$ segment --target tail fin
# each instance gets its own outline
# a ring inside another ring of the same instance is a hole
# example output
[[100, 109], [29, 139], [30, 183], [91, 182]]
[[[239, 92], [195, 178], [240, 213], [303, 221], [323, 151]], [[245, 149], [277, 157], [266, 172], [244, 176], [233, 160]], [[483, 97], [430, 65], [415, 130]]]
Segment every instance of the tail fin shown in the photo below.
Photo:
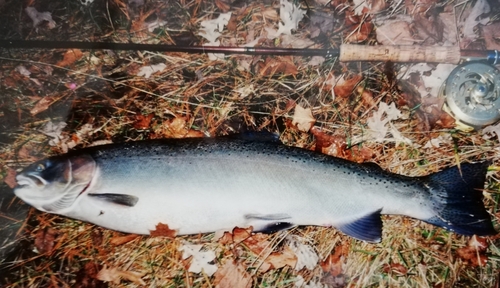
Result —
[[452, 167], [432, 175], [428, 176], [428, 184], [435, 211], [437, 215], [425, 221], [431, 224], [442, 227], [459, 234], [468, 235], [476, 234], [481, 236], [497, 234], [492, 224], [490, 216], [484, 206], [482, 194], [487, 170], [488, 162], [483, 163], [469, 164], [465, 163], [460, 165], [460, 171], [458, 167]]

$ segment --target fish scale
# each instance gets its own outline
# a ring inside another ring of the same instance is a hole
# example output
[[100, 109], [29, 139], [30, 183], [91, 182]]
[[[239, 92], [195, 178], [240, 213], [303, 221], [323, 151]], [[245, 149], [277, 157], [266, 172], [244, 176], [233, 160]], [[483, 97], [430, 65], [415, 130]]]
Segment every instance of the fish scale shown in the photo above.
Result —
[[[18, 186], [15, 190], [16, 195], [39, 210], [71, 217], [123, 232], [147, 234], [159, 223], [166, 224], [180, 234], [197, 234], [238, 227], [253, 226], [256, 231], [270, 232], [298, 225], [315, 225], [332, 226], [355, 238], [373, 242], [380, 241], [382, 224], [380, 214], [397, 214], [416, 218], [461, 234], [487, 235], [496, 233], [482, 202], [482, 194], [474, 189], [483, 188], [487, 164], [462, 164], [463, 178], [455, 167], [424, 177], [409, 177], [386, 172], [373, 163], [360, 164], [303, 149], [287, 146], [275, 141], [228, 137], [143, 141], [92, 147], [49, 158], [31, 165], [18, 175]], [[86, 188], [79, 191], [60, 189], [69, 185]], [[62, 199], [75, 199], [72, 203]]]

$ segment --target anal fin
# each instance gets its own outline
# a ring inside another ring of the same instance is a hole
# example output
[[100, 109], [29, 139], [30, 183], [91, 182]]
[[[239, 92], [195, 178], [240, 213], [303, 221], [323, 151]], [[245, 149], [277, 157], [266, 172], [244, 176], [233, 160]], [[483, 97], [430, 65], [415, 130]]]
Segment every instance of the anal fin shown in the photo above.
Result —
[[344, 233], [350, 236], [359, 240], [371, 242], [380, 242], [382, 234], [382, 224], [381, 213], [382, 209], [380, 209], [374, 212], [373, 212], [351, 222], [335, 226]]
[[135, 196], [125, 194], [105, 193], [88, 193], [87, 195], [91, 197], [116, 204], [132, 207], [136, 205], [139, 200], [139, 198]]

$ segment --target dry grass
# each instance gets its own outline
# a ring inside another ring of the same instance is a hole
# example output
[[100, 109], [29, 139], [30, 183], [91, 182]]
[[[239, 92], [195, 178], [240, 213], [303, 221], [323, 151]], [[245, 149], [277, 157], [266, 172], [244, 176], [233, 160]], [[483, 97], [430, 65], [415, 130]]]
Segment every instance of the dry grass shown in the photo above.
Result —
[[[340, 135], [349, 143], [366, 132], [366, 121], [380, 102], [397, 102], [404, 94], [390, 75], [398, 67], [390, 69], [382, 63], [339, 63], [332, 59], [319, 66], [306, 66], [309, 59], [266, 56], [233, 56], [211, 62], [206, 55], [141, 51], [84, 51], [82, 56], [64, 67], [60, 65], [65, 51], [0, 51], [0, 121], [7, 123], [0, 148], [0, 179], [7, 178], [8, 169], [22, 168], [35, 159], [62, 152], [62, 146], [48, 146], [49, 138], [38, 131], [49, 121], [65, 121], [68, 125], [62, 134], [69, 142], [85, 124], [91, 125], [92, 131], [79, 138], [77, 149], [102, 140], [117, 142], [169, 137], [182, 137], [190, 130], [199, 130], [209, 137], [237, 132], [248, 127], [257, 130], [279, 131], [284, 144], [314, 149], [314, 137], [291, 125], [295, 104], [311, 108], [318, 127], [330, 135]], [[188, 236], [168, 239], [141, 236], [119, 246], [109, 242], [122, 234], [63, 217], [33, 212], [23, 228], [26, 233], [24, 250], [15, 262], [9, 263], [8, 276], [2, 276], [8, 287], [102, 287], [98, 286], [78, 286], [89, 272], [85, 268], [88, 263], [144, 273], [143, 279], [149, 287], [213, 287], [213, 278], [206, 275], [189, 273], [178, 249], [182, 242], [201, 243], [217, 253], [217, 263], [222, 264], [233, 259], [246, 266], [255, 287], [293, 287], [298, 276], [317, 282], [326, 278], [319, 264], [314, 270], [295, 271], [289, 267], [262, 273], [255, 270], [266, 255], [256, 255], [243, 245], [221, 244], [213, 239], [213, 234]], [[277, 251], [287, 235], [294, 235], [313, 246], [322, 260], [338, 248], [347, 247], [348, 253], [341, 259], [342, 267], [339, 283], [349, 287], [492, 287], [497, 284], [500, 252], [497, 236], [488, 238], [488, 263], [476, 268], [457, 257], [456, 250], [467, 245], [468, 238], [405, 217], [385, 216], [383, 240], [380, 244], [369, 244], [354, 240], [331, 228], [303, 227], [268, 236]], [[20, 36], [28, 39], [104, 41], [180, 44], [200, 41], [195, 36], [200, 20], [218, 17], [219, 9], [212, 1], [146, 1], [146, 5], [138, 9], [128, 8], [124, 0], [98, 1], [88, 8], [71, 1], [33, 1], [39, 11], [51, 11], [57, 23], [67, 28], [56, 31], [41, 27], [33, 29], [28, 18], [19, 12], [22, 4], [6, 0], [1, 17], [16, 25], [0, 26], [2, 37]], [[498, 157], [498, 140], [485, 140], [478, 132], [465, 132], [434, 124], [431, 130], [423, 129], [416, 107], [397, 105], [410, 118], [394, 122], [399, 130], [416, 145], [364, 142], [359, 144], [373, 152], [372, 161], [393, 172], [413, 176], [428, 174], [459, 162], [492, 159], [496, 168]], [[235, 29], [220, 37], [223, 44], [244, 43], [249, 29], [260, 35], [269, 20], [258, 15], [273, 6], [267, 1], [250, 1]], [[363, 75], [359, 86], [372, 95], [373, 102], [367, 101], [356, 90], [345, 97], [334, 97], [325, 83], [331, 75]], [[487, 180], [487, 205], [498, 227], [498, 173], [494, 172]], [[46, 253], [32, 252], [37, 233], [50, 227], [57, 231], [54, 248]], [[147, 78], [135, 76], [141, 67], [164, 62], [166, 69]], [[330, 33], [314, 45], [327, 47], [343, 42], [345, 33]], [[267, 61], [292, 62], [296, 72], [266, 70]], [[451, 135], [454, 141], [435, 148], [422, 148], [426, 142], [439, 135]], [[150, 32], [141, 25], [156, 18], [169, 19], [167, 27]], [[24, 65], [41, 85], [15, 71], [19, 65]], [[30, 114], [42, 98], [52, 99], [37, 115]], [[235, 90], [251, 85], [255, 91], [244, 98]], [[136, 283], [123, 281], [119, 284], [107, 283], [111, 287], [137, 287]], [[332, 11], [308, 1], [311, 11]], [[241, 69], [241, 60], [251, 61], [252, 71]], [[343, 21], [338, 21], [332, 31], [342, 31]], [[299, 29], [297, 36], [307, 38], [308, 34]], [[276, 45], [271, 41], [264, 41], [263, 46]], [[184, 119], [179, 127], [173, 119]], [[375, 41], [372, 34], [364, 43]], [[146, 126], [140, 121], [150, 116]], [[394, 264], [404, 267], [402, 274]], [[340, 20], [343, 13], [334, 13]]]

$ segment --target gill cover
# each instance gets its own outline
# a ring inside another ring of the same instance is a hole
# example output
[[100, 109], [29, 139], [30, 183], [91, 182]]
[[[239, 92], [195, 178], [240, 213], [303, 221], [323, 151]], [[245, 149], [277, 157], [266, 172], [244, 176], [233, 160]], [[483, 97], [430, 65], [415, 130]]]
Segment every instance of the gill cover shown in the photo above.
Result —
[[16, 178], [18, 185], [15, 189], [15, 194], [24, 201], [38, 209], [46, 212], [59, 213], [73, 204], [77, 198], [90, 184], [96, 171], [96, 162], [88, 155], [78, 155], [69, 157], [65, 156], [58, 156], [45, 159], [35, 163], [29, 166], [20, 173]]

